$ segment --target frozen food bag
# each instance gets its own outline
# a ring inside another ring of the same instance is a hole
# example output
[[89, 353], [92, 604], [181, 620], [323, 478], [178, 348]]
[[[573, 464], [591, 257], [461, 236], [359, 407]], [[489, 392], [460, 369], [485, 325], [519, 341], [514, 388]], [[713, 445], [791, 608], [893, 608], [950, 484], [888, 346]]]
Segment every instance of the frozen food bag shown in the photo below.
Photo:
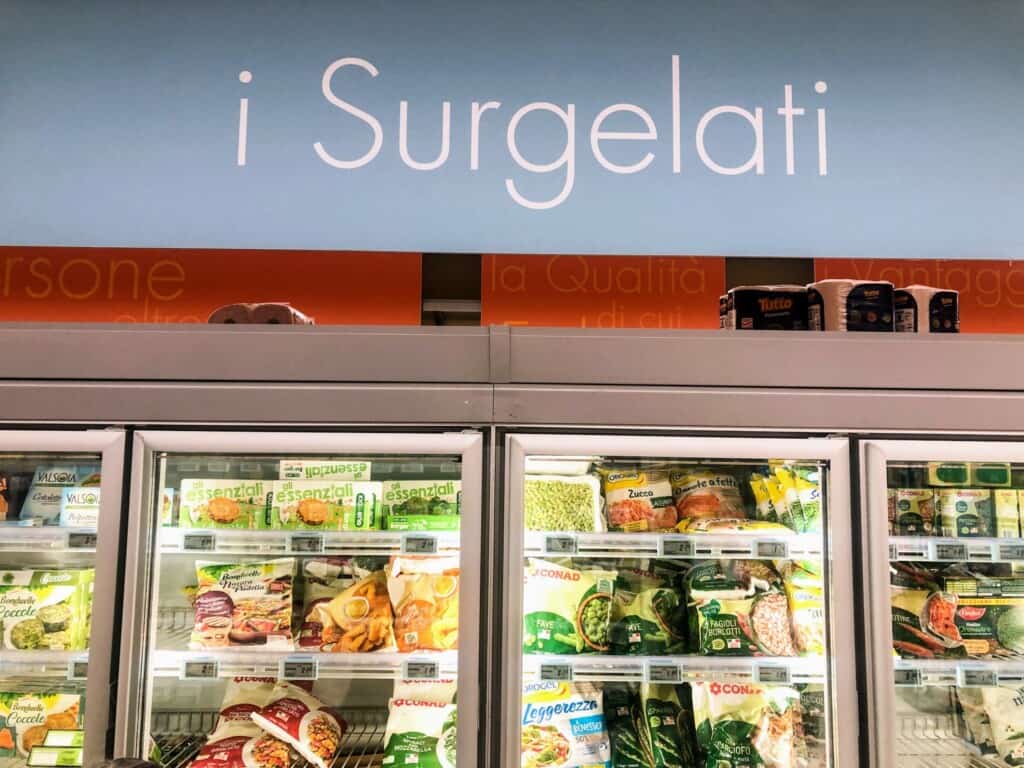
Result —
[[601, 487], [599, 479], [592, 475], [569, 476], [565, 475], [526, 475], [524, 481], [524, 525], [527, 530], [589, 532], [602, 532], [607, 528], [602, 510]]
[[268, 483], [270, 487], [269, 515], [271, 528], [278, 529], [337, 531], [378, 530], [383, 527], [379, 504], [381, 489], [381, 483], [320, 480], [287, 480]]
[[994, 534], [995, 526], [994, 511], [992, 501], [992, 491], [988, 489], [950, 488], [942, 488], [937, 491], [937, 511], [941, 521], [942, 536], [955, 537], [988, 537]]
[[355, 582], [351, 558], [345, 557], [315, 557], [302, 560], [302, 571], [304, 580], [302, 610], [302, 622], [299, 629], [298, 644], [300, 648], [319, 649], [327, 642], [323, 639], [324, 626], [322, 622], [319, 606], [325, 606], [332, 600]]
[[61, 501], [63, 488], [68, 487], [85, 486], [98, 487], [100, 483], [100, 465], [87, 464], [85, 465], [43, 465], [36, 468], [27, 496], [23, 503], [20, 514], [22, 520], [35, 520], [42, 524], [52, 525], [59, 524]]
[[634, 702], [634, 717], [639, 735], [650, 764], [656, 768], [688, 768], [691, 764], [692, 756], [685, 753], [679, 720], [681, 712], [681, 706], [674, 686], [643, 683], [640, 687], [638, 696]]
[[680, 521], [694, 518], [741, 519], [747, 516], [739, 486], [734, 475], [721, 471], [695, 467], [673, 470], [670, 474], [671, 490]]
[[405, 766], [413, 765], [419, 768], [455, 768], [457, 745], [457, 710], [455, 704], [432, 701], [401, 699], [394, 696], [389, 703], [389, 711], [385, 734], [384, 765]]
[[671, 484], [668, 472], [659, 470], [628, 471], [600, 470], [606, 506], [605, 513], [609, 530], [631, 532], [672, 530], [678, 521], [678, 514], [673, 501]]
[[260, 710], [251, 715], [253, 721], [264, 731], [292, 747], [304, 758], [319, 768], [329, 768], [338, 752], [342, 737], [346, 729], [346, 721], [306, 690], [286, 681], [279, 681], [272, 692], [269, 702]]
[[530, 653], [574, 654], [589, 652], [606, 652], [609, 647], [609, 633], [612, 595], [617, 572], [606, 570], [580, 570], [539, 559], [530, 559], [525, 570], [523, 652]]
[[686, 613], [685, 604], [677, 587], [654, 571], [634, 568], [620, 568], [614, 589], [609, 636], [611, 653], [619, 655], [661, 655], [685, 652]]
[[393, 628], [394, 615], [388, 592], [386, 571], [373, 572], [355, 582], [328, 603], [317, 607], [323, 629], [324, 650], [334, 652], [368, 652], [396, 650]]
[[633, 706], [636, 695], [626, 684], [605, 684], [603, 692], [603, 705], [611, 750], [611, 768], [650, 768], [651, 761], [639, 734], [637, 724], [633, 716]]
[[2, 629], [1, 647], [7, 650], [85, 650], [88, 642], [88, 620], [91, 604], [92, 569], [47, 571], [17, 570], [0, 572], [0, 625]]
[[900, 488], [894, 490], [893, 507], [893, 520], [892, 531], [894, 535], [914, 535], [929, 536], [936, 534], [935, 493], [931, 488], [917, 489]]
[[582, 683], [578, 684], [550, 681], [542, 681], [525, 685], [523, 692], [523, 710], [521, 722], [521, 768], [545, 768], [556, 766], [560, 768], [603, 768], [610, 764], [611, 750], [605, 722], [601, 690], [595, 685]]
[[388, 590], [394, 612], [394, 632], [399, 652], [407, 653], [422, 650], [444, 651], [456, 649], [458, 645], [459, 591], [459, 557], [429, 557], [395, 556], [388, 567]]
[[458, 530], [460, 526], [461, 496], [461, 480], [387, 481], [382, 482], [382, 512], [388, 530]]
[[824, 583], [819, 563], [812, 561], [785, 561], [781, 567], [784, 587], [789, 603], [791, 626], [796, 650], [802, 655], [823, 655], [825, 651], [825, 612]]
[[16, 758], [22, 765], [33, 748], [43, 745], [47, 734], [51, 730], [74, 730], [82, 728], [82, 696], [55, 691], [51, 692], [0, 692], [0, 758]]
[[993, 493], [996, 536], [1000, 538], [1020, 538], [1021, 532], [1019, 521], [1018, 491], [1014, 489], [994, 489]]
[[288, 768], [296, 762], [296, 754], [288, 744], [270, 734], [265, 732], [253, 722], [237, 721], [218, 729], [208, 737], [207, 741], [190, 764], [188, 768]]
[[192, 649], [214, 648], [232, 646], [264, 646], [269, 649], [285, 650], [293, 648], [291, 628], [295, 559], [280, 558], [274, 560], [239, 563], [220, 563], [196, 561], [198, 584], [195, 602], [195, 621], [189, 644]]
[[1024, 739], [1020, 738], [1024, 730], [1024, 688], [1007, 686], [981, 688], [981, 695], [986, 715], [987, 714], [997, 754], [1007, 765], [1014, 766], [1024, 765]]
[[180, 488], [178, 526], [184, 528], [262, 529], [267, 527], [267, 505], [272, 483], [260, 480], [242, 479], [182, 479]]

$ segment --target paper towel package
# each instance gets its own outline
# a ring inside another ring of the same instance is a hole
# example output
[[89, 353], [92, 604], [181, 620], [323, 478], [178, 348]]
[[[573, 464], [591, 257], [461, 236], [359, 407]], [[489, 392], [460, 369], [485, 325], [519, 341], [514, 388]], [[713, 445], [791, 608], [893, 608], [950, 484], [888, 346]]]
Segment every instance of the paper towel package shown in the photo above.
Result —
[[808, 325], [811, 330], [829, 331], [894, 332], [894, 289], [892, 283], [871, 281], [834, 279], [815, 282], [808, 286]]
[[912, 285], [895, 291], [894, 295], [895, 315], [895, 328], [897, 332], [922, 333], [958, 333], [960, 328], [959, 311], [959, 291], [944, 289], [921, 285]]
[[731, 329], [756, 330], [807, 330], [807, 304], [808, 292], [805, 287], [796, 285], [764, 285], [762, 286], [739, 286], [730, 290], [728, 296], [728, 309], [725, 327]]

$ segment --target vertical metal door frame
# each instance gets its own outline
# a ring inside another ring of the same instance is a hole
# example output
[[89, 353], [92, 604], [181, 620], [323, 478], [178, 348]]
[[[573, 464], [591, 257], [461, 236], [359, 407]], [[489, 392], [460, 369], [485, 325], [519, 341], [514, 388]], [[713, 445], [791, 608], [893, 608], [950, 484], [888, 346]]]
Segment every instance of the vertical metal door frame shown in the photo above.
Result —
[[114, 619], [118, 589], [118, 567], [120, 558], [121, 502], [125, 438], [124, 429], [53, 431], [31, 430], [0, 430], [0, 447], [10, 452], [99, 453], [101, 457], [100, 513], [97, 529], [94, 593], [88, 653], [89, 657], [84, 711], [85, 743], [83, 756], [84, 764], [88, 765], [105, 758], [107, 733], [110, 727], [113, 650], [115, 633]]
[[122, 634], [120, 689], [118, 700], [115, 751], [116, 757], [141, 757], [149, 726], [145, 708], [150, 698], [150, 683], [146, 672], [148, 655], [156, 638], [151, 636], [152, 618], [145, 613], [156, 609], [152, 579], [156, 577], [152, 552], [157, 521], [152, 519], [154, 452], [319, 455], [323, 454], [460, 455], [462, 463], [462, 513], [460, 537], [459, 672], [459, 709], [458, 754], [467, 756], [466, 765], [474, 768], [478, 745], [480, 694], [480, 571], [482, 566], [483, 464], [483, 434], [477, 431], [436, 433], [311, 432], [307, 433], [242, 431], [234, 432], [145, 430], [135, 433], [125, 584], [125, 630]]
[[503, 765], [516, 765], [520, 760], [519, 728], [522, 684], [522, 644], [523, 478], [526, 455], [645, 457], [680, 459], [757, 459], [828, 460], [828, 529], [824, 533], [828, 556], [829, 594], [827, 602], [831, 700], [829, 730], [832, 736], [831, 753], [835, 768], [859, 767], [858, 714], [854, 628], [851, 498], [849, 462], [849, 441], [845, 438], [793, 438], [789, 439], [728, 437], [658, 436], [610, 434], [511, 434], [506, 435], [505, 503], [504, 526], [505, 546], [504, 625], [502, 634], [506, 647], [503, 688], [500, 746]]

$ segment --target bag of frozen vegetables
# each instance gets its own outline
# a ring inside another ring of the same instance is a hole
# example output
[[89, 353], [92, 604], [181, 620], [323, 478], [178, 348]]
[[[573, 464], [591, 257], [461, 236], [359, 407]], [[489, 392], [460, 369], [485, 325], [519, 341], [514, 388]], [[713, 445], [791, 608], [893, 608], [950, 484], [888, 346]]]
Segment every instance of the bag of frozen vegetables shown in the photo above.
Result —
[[611, 623], [609, 633], [611, 652], [620, 655], [663, 655], [685, 652], [685, 633], [686, 621], [685, 604], [675, 586], [653, 570], [622, 568], [618, 572], [612, 604]]
[[689, 768], [692, 764], [684, 753], [682, 735], [679, 725], [681, 707], [679, 699], [674, 687], [669, 685], [643, 683], [640, 687], [639, 695], [634, 702], [633, 713], [640, 739], [650, 765], [656, 768]]
[[609, 647], [609, 628], [612, 596], [617, 572], [610, 570], [579, 570], [544, 560], [531, 558], [525, 570], [524, 587], [524, 616], [523, 649], [526, 653], [574, 654], [588, 652], [606, 652]]
[[611, 746], [611, 768], [652, 768], [640, 738], [636, 723], [633, 718], [633, 704], [636, 697], [634, 692], [626, 685], [609, 684], [604, 687], [604, 709], [607, 728]]

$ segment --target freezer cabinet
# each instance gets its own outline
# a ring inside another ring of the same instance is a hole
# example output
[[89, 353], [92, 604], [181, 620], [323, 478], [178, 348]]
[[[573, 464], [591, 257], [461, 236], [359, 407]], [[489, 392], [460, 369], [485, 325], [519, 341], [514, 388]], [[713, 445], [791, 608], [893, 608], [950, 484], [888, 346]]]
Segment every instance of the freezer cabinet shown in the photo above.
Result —
[[504, 670], [501, 764], [523, 766], [612, 764], [609, 760], [670, 766], [763, 764], [851, 767], [859, 765], [850, 547], [848, 443], [845, 439], [746, 439], [633, 435], [509, 435], [506, 444]]
[[0, 702], [0, 763], [12, 766], [44, 764], [59, 752], [67, 765], [88, 765], [104, 757], [111, 726], [111, 661], [118, 574], [124, 434], [121, 430], [0, 430]]
[[870, 589], [871, 687], [869, 719], [874, 765], [974, 767], [978, 768], [1024, 764], [1024, 541], [1020, 525], [1021, 502], [1024, 498], [1024, 445], [1019, 443], [923, 440], [919, 441], [868, 441], [862, 444], [866, 572]]
[[[380, 765], [387, 755], [400, 764], [429, 755], [445, 768], [475, 765], [477, 744], [482, 448], [480, 433], [399, 434], [142, 431], [135, 435], [116, 753], [127, 756], [157, 755], [167, 767], [242, 759], [269, 766], [302, 763], [364, 767]], [[384, 736], [390, 721], [396, 734], [389, 745]]]

